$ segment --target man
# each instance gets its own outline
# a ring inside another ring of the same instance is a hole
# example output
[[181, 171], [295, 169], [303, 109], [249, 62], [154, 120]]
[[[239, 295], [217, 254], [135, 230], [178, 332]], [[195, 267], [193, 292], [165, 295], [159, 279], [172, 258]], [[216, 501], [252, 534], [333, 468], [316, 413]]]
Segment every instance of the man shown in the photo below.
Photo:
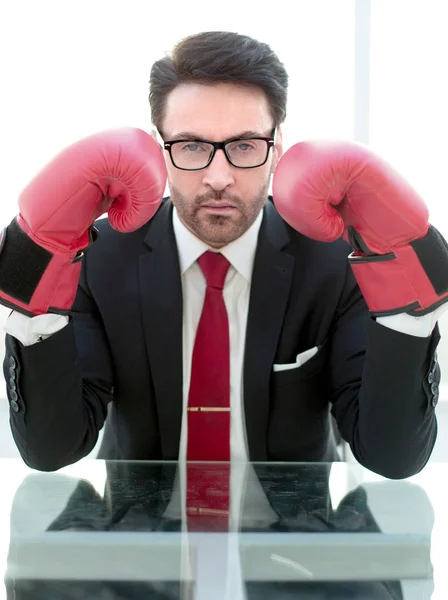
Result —
[[[14, 309], [7, 323], [5, 370], [14, 438], [25, 462], [36, 469], [53, 470], [77, 461], [91, 451], [108, 416], [99, 458], [136, 460], [331, 461], [338, 459], [329, 410], [359, 463], [389, 478], [404, 478], [421, 470], [428, 460], [436, 439], [435, 409], [440, 372], [435, 355], [439, 337], [436, 321], [445, 304], [447, 287], [442, 268], [435, 288], [429, 271], [404, 262], [398, 286], [396, 241], [407, 250], [417, 238], [422, 240], [427, 264], [447, 264], [445, 245], [429, 235], [425, 207], [405, 183], [383, 184], [394, 180], [390, 170], [369, 155], [373, 176], [356, 154], [345, 156], [345, 147], [302, 154], [302, 144], [282, 156], [282, 124], [286, 113], [287, 73], [269, 46], [235, 33], [213, 32], [190, 36], [152, 67], [150, 86], [151, 117], [162, 149], [171, 195], [159, 206], [166, 177], [159, 146], [141, 131], [99, 133], [62, 152], [24, 191], [19, 201], [20, 215], [7, 229], [0, 259], [0, 301]], [[409, 228], [395, 237], [391, 215], [396, 203]], [[338, 200], [326, 193], [330, 180], [339, 184]], [[274, 203], [268, 196], [269, 180], [281, 161], [274, 180]], [[99, 238], [91, 223], [107, 210], [110, 219], [97, 221]], [[401, 298], [403, 286], [419, 298]], [[418, 215], [421, 225], [416, 234], [410, 223]], [[375, 237], [378, 233], [393, 240], [382, 245]], [[419, 288], [431, 289], [421, 302]], [[367, 206], [371, 214], [356, 219]], [[326, 223], [337, 216], [335, 227]]]

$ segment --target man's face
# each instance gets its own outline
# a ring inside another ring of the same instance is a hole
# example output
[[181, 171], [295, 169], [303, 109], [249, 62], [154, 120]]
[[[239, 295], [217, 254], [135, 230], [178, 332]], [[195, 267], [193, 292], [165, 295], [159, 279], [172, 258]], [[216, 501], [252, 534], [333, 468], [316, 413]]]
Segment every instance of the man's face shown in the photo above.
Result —
[[[165, 152], [171, 198], [181, 220], [189, 230], [212, 247], [218, 248], [231, 242], [239, 237], [252, 225], [267, 199], [270, 178], [281, 155], [281, 134], [278, 133], [275, 147], [271, 149], [266, 163], [260, 167], [243, 169], [232, 166], [227, 160], [222, 149], [217, 151], [210, 165], [204, 169], [195, 171], [178, 170], [172, 163], [168, 151]], [[273, 129], [273, 123], [266, 97], [262, 90], [225, 83], [203, 85], [190, 83], [180, 85], [171, 92], [167, 100], [166, 114], [161, 130], [165, 140], [194, 139], [218, 142], [240, 137], [270, 137]]]

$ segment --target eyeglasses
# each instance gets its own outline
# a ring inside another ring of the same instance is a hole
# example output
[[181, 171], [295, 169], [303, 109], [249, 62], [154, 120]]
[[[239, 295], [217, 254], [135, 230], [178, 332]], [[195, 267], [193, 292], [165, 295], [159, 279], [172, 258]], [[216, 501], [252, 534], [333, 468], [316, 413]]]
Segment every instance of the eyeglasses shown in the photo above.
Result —
[[169, 151], [173, 166], [182, 170], [192, 171], [204, 169], [209, 166], [213, 159], [217, 150], [222, 149], [229, 163], [234, 167], [246, 169], [259, 167], [266, 163], [270, 149], [275, 145], [275, 128], [271, 137], [235, 138], [222, 142], [189, 139], [168, 141], [163, 141], [164, 148]]

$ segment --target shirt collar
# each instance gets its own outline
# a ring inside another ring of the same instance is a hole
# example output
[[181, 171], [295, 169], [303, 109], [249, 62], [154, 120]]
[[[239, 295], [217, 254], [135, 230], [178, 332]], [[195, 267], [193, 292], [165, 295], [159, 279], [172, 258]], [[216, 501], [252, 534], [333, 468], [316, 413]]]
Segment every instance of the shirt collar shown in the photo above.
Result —
[[[227, 259], [230, 263], [249, 283], [251, 282], [253, 266], [257, 244], [259, 231], [263, 216], [263, 211], [260, 212], [256, 219], [249, 229], [241, 236], [232, 242], [223, 247], [219, 250]], [[209, 250], [216, 251], [193, 234], [181, 221], [178, 215], [175, 207], [173, 207], [173, 225], [179, 256], [181, 275], [183, 275], [197, 260], [203, 253]]]

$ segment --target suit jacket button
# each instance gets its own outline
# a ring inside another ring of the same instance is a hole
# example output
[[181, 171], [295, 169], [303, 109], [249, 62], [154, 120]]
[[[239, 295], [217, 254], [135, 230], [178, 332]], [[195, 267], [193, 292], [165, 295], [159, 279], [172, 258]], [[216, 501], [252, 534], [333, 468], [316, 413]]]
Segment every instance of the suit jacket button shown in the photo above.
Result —
[[437, 394], [438, 396], [439, 387], [437, 383], [435, 382], [434, 381], [431, 385], [431, 392], [435, 395]]
[[9, 358], [9, 363], [10, 367], [15, 368], [17, 365], [15, 358], [12, 356], [10, 357]]
[[16, 373], [15, 368], [11, 366], [11, 367], [9, 368], [10, 378], [15, 379], [16, 375]]
[[12, 390], [16, 390], [16, 382], [14, 378], [12, 376], [9, 380], [9, 385]]
[[16, 391], [15, 390], [11, 390], [10, 393], [10, 397], [12, 401], [17, 401], [18, 397], [18, 395]]
[[433, 407], [437, 407], [436, 406], [438, 403], [439, 394], [437, 391], [433, 396], [432, 400], [431, 402]]
[[432, 371], [430, 371], [427, 378], [428, 381], [431, 385], [434, 381], [434, 372]]
[[19, 406], [17, 402], [13, 400], [10, 404], [12, 409], [14, 412], [18, 412], [19, 410]]

